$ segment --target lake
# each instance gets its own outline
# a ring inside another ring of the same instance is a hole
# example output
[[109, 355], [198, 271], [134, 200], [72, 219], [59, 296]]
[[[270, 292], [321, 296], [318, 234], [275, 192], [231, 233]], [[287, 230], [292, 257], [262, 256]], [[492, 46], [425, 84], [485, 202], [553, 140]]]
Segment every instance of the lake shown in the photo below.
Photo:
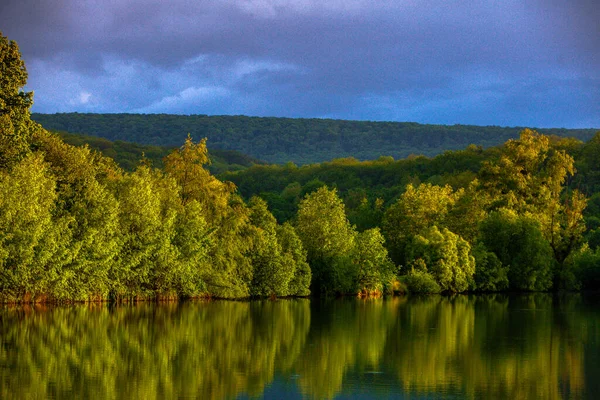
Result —
[[288, 300], [243, 302], [233, 301], [192, 301], [176, 303], [127, 305], [123, 306], [99, 305], [0, 307], [0, 398], [96, 398], [155, 399], [178, 398], [220, 399], [251, 398], [331, 398], [356, 399], [385, 398], [575, 399], [600, 397], [600, 296], [576, 294], [554, 295], [550, 294], [500, 295], [477, 295], [398, 297], [384, 299]]

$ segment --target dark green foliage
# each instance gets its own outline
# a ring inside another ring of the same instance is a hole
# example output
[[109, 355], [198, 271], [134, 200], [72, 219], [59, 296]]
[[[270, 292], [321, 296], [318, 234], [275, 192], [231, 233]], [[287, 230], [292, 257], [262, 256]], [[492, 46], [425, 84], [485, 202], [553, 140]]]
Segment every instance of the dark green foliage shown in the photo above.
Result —
[[590, 289], [600, 289], [600, 249], [592, 250], [588, 248], [585, 248], [573, 256], [573, 268], [577, 277], [583, 288]]
[[384, 201], [380, 198], [370, 200], [365, 190], [349, 190], [345, 198], [345, 202], [349, 221], [356, 226], [358, 231], [362, 232], [368, 229], [372, 229], [381, 226], [384, 213]]
[[[472, 143], [485, 147], [498, 145], [511, 138], [516, 138], [522, 128], [505, 128], [493, 126], [445, 125], [423, 125], [417, 123], [354, 121], [319, 119], [264, 118], [240, 116], [175, 115], [159, 114], [90, 114], [71, 113], [67, 114], [33, 114], [32, 118], [48, 129], [58, 130], [104, 137], [111, 140], [123, 140], [144, 144], [168, 146], [179, 146], [188, 132], [194, 137], [207, 137], [212, 148], [237, 150], [268, 162], [281, 164], [291, 161], [300, 164], [320, 162], [337, 158], [345, 159], [354, 157], [361, 160], [378, 159], [381, 155], [401, 159], [417, 153], [432, 156], [451, 149], [462, 149]], [[541, 133], [575, 137], [586, 140], [593, 136], [594, 131], [590, 129], [542, 129]]]
[[[572, 187], [579, 188], [585, 193], [589, 195], [600, 192], [600, 131], [598, 131], [588, 142], [583, 145], [578, 154], [576, 154], [576, 161], [575, 166], [578, 172], [577, 176], [572, 183]], [[595, 215], [600, 215], [596, 211]]]
[[427, 293], [431, 294], [440, 293], [442, 289], [437, 282], [433, 275], [429, 273], [426, 269], [411, 269], [402, 279], [408, 288], [409, 292], [414, 293]]
[[589, 246], [591, 249], [595, 249], [600, 248], [600, 228], [595, 228], [597, 229], [589, 230], [585, 237]]
[[[170, 146], [143, 145], [135, 143], [118, 140], [112, 141], [99, 137], [65, 132], [60, 130], [57, 134], [62, 138], [64, 142], [76, 146], [82, 146], [87, 145], [92, 149], [97, 151], [108, 157], [112, 158], [120, 167], [128, 171], [133, 171], [140, 163], [142, 159], [147, 163], [156, 168], [163, 168], [163, 158], [173, 151], [174, 147]], [[229, 171], [235, 171], [244, 169], [254, 165], [258, 165], [265, 164], [265, 162], [258, 160], [234, 150], [225, 150], [211, 149], [209, 156], [211, 162], [206, 168], [213, 174], [217, 174]]]
[[503, 265], [495, 254], [487, 250], [484, 245], [481, 243], [474, 247], [472, 254], [475, 260], [476, 269], [475, 272], [473, 289], [480, 291], [500, 291], [508, 289], [509, 283], [507, 275], [508, 267]]
[[[270, 208], [280, 223], [290, 219], [296, 214], [298, 201], [305, 195], [324, 185], [335, 187], [345, 204], [349, 220], [360, 231], [381, 226], [385, 209], [405, 191], [407, 184], [411, 184], [416, 187], [422, 182], [430, 183], [431, 179], [438, 185], [450, 184], [454, 189], [470, 187], [483, 160], [493, 158], [497, 151], [492, 149], [486, 151], [474, 149], [455, 152], [447, 152], [432, 159], [420, 157], [395, 161], [384, 159], [360, 162], [353, 160], [335, 161], [297, 167], [288, 165], [282, 166], [254, 166], [242, 171], [222, 174], [221, 178], [234, 182], [242, 195], [248, 198], [257, 193], [268, 202]], [[472, 196], [462, 201], [462, 210], [471, 211], [474, 217], [479, 218], [477, 214], [480, 210], [481, 196]], [[468, 220], [461, 218], [457, 221], [473, 226]], [[467, 232], [458, 231], [462, 235]]]
[[552, 250], [549, 243], [542, 235], [539, 222], [524, 216], [520, 216], [510, 210], [499, 210], [491, 213], [487, 219], [483, 221], [480, 229], [482, 242], [489, 251], [493, 252], [503, 265], [508, 267], [508, 277], [511, 288], [521, 290], [549, 290], [552, 286], [552, 272], [554, 261]]
[[307, 261], [307, 255], [300, 239], [296, 233], [294, 228], [290, 223], [285, 223], [277, 228], [277, 238], [281, 246], [285, 264], [294, 265], [294, 274], [288, 285], [288, 290], [290, 295], [303, 296], [308, 296], [310, 293], [310, 288], [312, 277], [311, 269]]

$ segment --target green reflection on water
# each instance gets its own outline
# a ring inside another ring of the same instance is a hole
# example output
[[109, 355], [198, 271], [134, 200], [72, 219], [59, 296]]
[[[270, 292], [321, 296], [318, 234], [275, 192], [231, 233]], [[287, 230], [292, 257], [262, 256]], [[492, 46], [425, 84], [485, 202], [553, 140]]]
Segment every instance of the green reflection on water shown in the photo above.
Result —
[[346, 299], [333, 301], [297, 300], [243, 302], [220, 301], [114, 307], [105, 306], [81, 306], [50, 308], [4, 308], [0, 312], [0, 398], [193, 398], [212, 399], [287, 395], [280, 390], [289, 390], [311, 398], [332, 398], [340, 394], [362, 393], [372, 397], [405, 396], [455, 396], [471, 398], [540, 398], [551, 399], [592, 397], [600, 388], [600, 317], [598, 298], [576, 295], [554, 296], [546, 294], [525, 295], [399, 297], [383, 300]]

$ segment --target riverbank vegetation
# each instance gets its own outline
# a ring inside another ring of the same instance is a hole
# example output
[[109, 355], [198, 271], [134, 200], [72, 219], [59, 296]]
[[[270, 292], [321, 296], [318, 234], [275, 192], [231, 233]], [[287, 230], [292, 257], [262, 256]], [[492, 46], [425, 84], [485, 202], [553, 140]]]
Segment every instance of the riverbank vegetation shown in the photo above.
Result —
[[532, 291], [597, 288], [600, 282], [600, 132], [585, 144], [577, 140], [545, 136], [528, 128], [502, 146], [488, 149], [472, 146], [431, 158], [413, 157], [397, 161], [388, 156], [364, 163], [350, 157], [316, 165], [258, 165], [216, 176], [211, 173], [206, 139], [195, 142], [189, 135], [182, 146], [169, 153], [158, 167], [143, 155], [134, 171], [125, 171], [114, 160], [86, 146], [70, 145], [32, 120], [29, 112], [34, 95], [22, 91], [28, 77], [16, 43], [0, 35], [2, 82], [0, 93], [0, 300], [6, 302], [156, 299], [190, 297], [244, 298], [254, 296], [305, 296], [309, 294], [379, 294], [396, 290], [444, 292], [519, 290]]

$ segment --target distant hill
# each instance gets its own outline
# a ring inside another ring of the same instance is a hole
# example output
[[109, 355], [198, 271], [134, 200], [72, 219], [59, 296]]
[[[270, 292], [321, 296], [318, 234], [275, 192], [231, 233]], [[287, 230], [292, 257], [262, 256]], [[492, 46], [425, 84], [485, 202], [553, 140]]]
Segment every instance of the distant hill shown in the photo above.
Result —
[[[458, 150], [472, 144], [488, 147], [498, 145], [511, 138], [517, 138], [522, 127], [477, 126], [467, 125], [430, 125], [407, 122], [382, 122], [261, 117], [153, 114], [96, 114], [62, 113], [58, 114], [33, 114], [32, 118], [47, 129], [79, 133], [110, 139], [157, 146], [181, 146], [189, 132], [196, 141], [207, 136], [209, 150], [236, 150], [267, 162], [281, 164], [290, 161], [300, 164], [320, 162], [337, 158], [354, 157], [360, 160], [376, 159], [381, 156], [391, 156], [398, 160], [413, 154], [432, 156], [447, 150]], [[536, 129], [543, 134], [574, 137], [587, 142], [593, 135], [596, 129]]]
[[[100, 152], [104, 155], [112, 158], [123, 168], [130, 171], [135, 169], [139, 164], [141, 159], [145, 157], [154, 167], [161, 168], [163, 167], [162, 159], [172, 151], [175, 146], [166, 146], [144, 145], [119, 140], [113, 141], [103, 138], [93, 136], [78, 134], [74, 134], [62, 131], [55, 131], [66, 143], [77, 146], [87, 145], [92, 149]], [[214, 174], [241, 170], [254, 165], [263, 165], [267, 163], [233, 150], [227, 150], [209, 149], [209, 156], [211, 163], [207, 168]]]

